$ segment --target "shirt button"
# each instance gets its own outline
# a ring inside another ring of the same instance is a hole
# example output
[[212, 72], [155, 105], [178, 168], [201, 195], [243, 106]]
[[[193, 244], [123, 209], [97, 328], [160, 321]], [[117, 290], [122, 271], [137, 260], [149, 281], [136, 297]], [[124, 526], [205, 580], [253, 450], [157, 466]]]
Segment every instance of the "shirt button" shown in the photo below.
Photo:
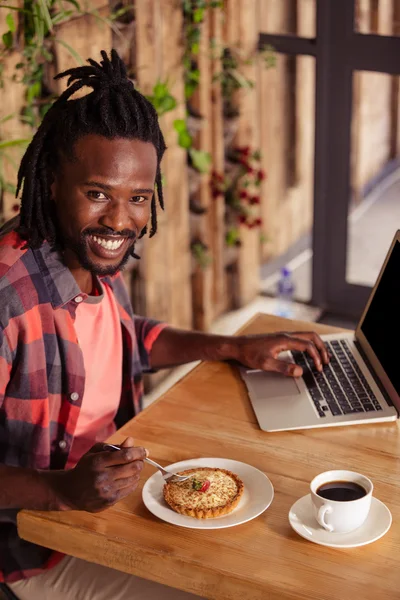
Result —
[[78, 400], [79, 398], [79, 394], [76, 392], [74, 392], [70, 394], [70, 399], [74, 402]]
[[76, 297], [75, 298], [75, 302], [77, 303], [81, 303], [83, 301], [83, 297], [79, 295]]
[[59, 447], [62, 449], [65, 449], [67, 445], [66, 441], [65, 440], [61, 440], [59, 443]]

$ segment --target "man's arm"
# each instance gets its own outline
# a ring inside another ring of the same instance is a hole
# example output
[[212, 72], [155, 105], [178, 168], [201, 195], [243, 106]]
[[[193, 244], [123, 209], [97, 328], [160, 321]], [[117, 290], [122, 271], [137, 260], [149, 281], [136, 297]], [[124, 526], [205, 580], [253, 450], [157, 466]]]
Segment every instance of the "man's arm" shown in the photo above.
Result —
[[147, 453], [144, 448], [134, 447], [132, 438], [127, 438], [118, 453], [103, 450], [103, 444], [98, 444], [82, 458], [74, 469], [54, 471], [50, 470], [39, 470], [8, 466], [0, 464], [0, 509], [61, 510], [77, 509], [92, 512], [100, 512], [134, 491], [138, 484], [143, 465], [143, 460]]
[[221, 361], [232, 360], [240, 363], [249, 368], [279, 372], [291, 376], [302, 376], [302, 368], [279, 359], [279, 353], [289, 350], [307, 352], [313, 359], [317, 368], [322, 371], [323, 365], [330, 361], [325, 345], [317, 334], [311, 332], [281, 333], [272, 335], [234, 336], [223, 336], [175, 329], [168, 327], [159, 334], [152, 347], [150, 354], [150, 361], [152, 369], [168, 368], [197, 360], [208, 361]]
[[0, 464], [0, 509], [18, 509], [47, 510], [62, 510], [62, 505], [61, 498], [58, 498], [48, 476], [51, 472], [42, 472], [32, 469], [6, 466]]

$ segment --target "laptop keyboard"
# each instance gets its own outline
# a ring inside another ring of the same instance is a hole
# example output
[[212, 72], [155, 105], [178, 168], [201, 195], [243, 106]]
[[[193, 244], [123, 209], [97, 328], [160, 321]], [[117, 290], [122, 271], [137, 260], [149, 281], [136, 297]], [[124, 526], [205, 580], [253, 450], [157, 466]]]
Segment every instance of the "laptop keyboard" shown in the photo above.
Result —
[[328, 414], [336, 416], [367, 412], [380, 411], [382, 407], [373, 392], [352, 354], [348, 343], [344, 340], [337, 340], [325, 343], [331, 355], [331, 360], [321, 373], [316, 369], [313, 360], [308, 354], [300, 352], [292, 352], [295, 363], [303, 368], [303, 378], [319, 415], [322, 419]]

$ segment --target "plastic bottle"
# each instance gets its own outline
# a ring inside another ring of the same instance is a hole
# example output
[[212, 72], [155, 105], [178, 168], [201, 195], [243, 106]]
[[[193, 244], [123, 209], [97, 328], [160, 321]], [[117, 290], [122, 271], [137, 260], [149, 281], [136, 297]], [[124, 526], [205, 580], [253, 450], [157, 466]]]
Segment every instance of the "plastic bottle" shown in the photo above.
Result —
[[292, 273], [289, 268], [283, 267], [280, 272], [280, 278], [277, 285], [277, 307], [276, 314], [281, 317], [292, 318], [294, 310], [293, 303], [293, 299], [295, 287], [293, 282]]

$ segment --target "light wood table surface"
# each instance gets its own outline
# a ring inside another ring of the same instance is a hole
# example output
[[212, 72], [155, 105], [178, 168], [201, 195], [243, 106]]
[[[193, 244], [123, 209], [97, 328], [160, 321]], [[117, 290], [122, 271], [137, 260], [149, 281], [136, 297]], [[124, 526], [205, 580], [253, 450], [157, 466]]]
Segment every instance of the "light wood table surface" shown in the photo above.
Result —
[[[235, 369], [225, 364], [210, 363], [200, 365], [146, 410], [113, 436], [111, 442], [120, 442], [128, 434], [134, 437], [137, 444], [148, 448], [153, 459], [165, 465], [178, 461], [207, 456], [238, 460], [252, 465], [266, 473], [274, 486], [275, 496], [271, 506], [256, 519], [236, 527], [216, 530], [191, 530], [165, 523], [148, 512], [141, 499], [143, 483], [155, 470], [146, 464], [141, 486], [128, 498], [106, 511], [94, 515], [83, 512], [46, 513], [22, 511], [17, 519], [21, 538], [94, 562], [189, 591], [210, 599], [227, 600], [359, 600], [400, 599], [400, 439], [398, 423], [376, 424], [268, 434], [260, 430], [243, 385]], [[393, 515], [392, 528], [382, 539], [368, 546], [346, 550], [331, 549], [310, 543], [293, 532], [288, 521], [288, 512], [293, 503], [308, 492], [311, 479], [320, 472], [339, 468], [356, 470], [371, 478], [375, 486], [375, 496], [386, 503]], [[248, 333], [314, 329], [320, 333], [331, 333], [333, 328], [309, 323], [291, 322], [265, 315], [257, 315], [243, 330]]]

